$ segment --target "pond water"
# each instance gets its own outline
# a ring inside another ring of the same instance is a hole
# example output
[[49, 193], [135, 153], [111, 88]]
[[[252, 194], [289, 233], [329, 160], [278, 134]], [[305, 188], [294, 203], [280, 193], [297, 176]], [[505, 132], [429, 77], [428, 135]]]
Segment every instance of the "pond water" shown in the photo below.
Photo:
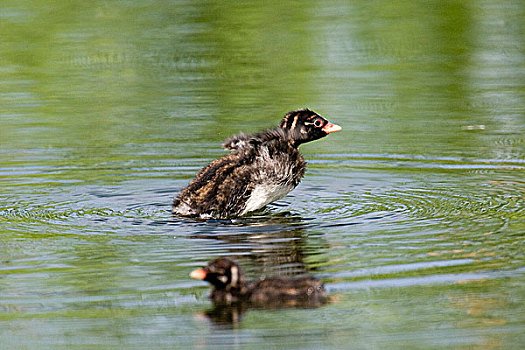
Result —
[[[516, 349], [525, 347], [525, 21], [524, 1], [444, 1], [302, 2], [80, 1], [3, 0], [0, 9], [0, 347], [8, 349], [163, 348], [265, 348]], [[183, 220], [170, 216], [171, 201], [203, 165], [224, 154], [220, 141], [240, 131], [253, 132], [276, 125], [287, 111], [309, 106], [344, 130], [300, 147], [310, 166], [301, 184], [288, 196], [251, 217], [232, 222]], [[332, 302], [322, 307], [214, 313], [206, 283], [189, 279], [188, 272], [222, 255], [236, 258], [249, 276], [313, 274], [324, 281]]]

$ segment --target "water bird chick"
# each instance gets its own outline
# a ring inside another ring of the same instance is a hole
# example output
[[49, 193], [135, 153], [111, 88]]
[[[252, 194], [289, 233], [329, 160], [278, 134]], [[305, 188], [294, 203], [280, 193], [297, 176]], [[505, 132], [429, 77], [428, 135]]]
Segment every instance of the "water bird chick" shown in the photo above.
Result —
[[253, 306], [266, 307], [318, 307], [328, 300], [327, 294], [321, 281], [311, 277], [287, 278], [279, 278], [275, 277], [256, 280], [247, 282], [239, 265], [233, 260], [226, 258], [221, 258], [211, 261], [207, 267], [197, 269], [191, 272], [190, 277], [209, 282], [214, 288], [209, 298], [216, 304], [248, 303]]
[[241, 133], [226, 140], [222, 146], [232, 152], [214, 161], [200, 171], [187, 187], [182, 190], [174, 199], [172, 213], [177, 216], [207, 219], [225, 219], [238, 217], [262, 208], [272, 202], [282, 198], [298, 185], [306, 170], [306, 162], [298, 149], [299, 145], [325, 137], [330, 133], [340, 131], [341, 127], [329, 122], [318, 114], [308, 109], [299, 109], [286, 114], [278, 127], [254, 134]]

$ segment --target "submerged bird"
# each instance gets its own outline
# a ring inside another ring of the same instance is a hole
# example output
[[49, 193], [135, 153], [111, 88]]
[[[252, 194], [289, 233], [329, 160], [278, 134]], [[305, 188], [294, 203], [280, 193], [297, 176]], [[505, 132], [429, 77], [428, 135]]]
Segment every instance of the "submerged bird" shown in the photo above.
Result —
[[313, 111], [306, 109], [299, 109], [286, 114], [278, 127], [254, 134], [241, 133], [226, 140], [222, 146], [232, 152], [214, 161], [200, 171], [187, 187], [183, 189], [173, 201], [173, 215], [205, 219], [225, 219], [238, 217], [259, 209], [272, 202], [282, 198], [298, 185], [306, 169], [306, 162], [298, 150], [299, 145], [322, 138], [331, 133], [340, 131], [341, 127], [331, 123]]
[[226, 304], [247, 303], [252, 306], [271, 307], [275, 307], [282, 306], [287, 307], [294, 306], [317, 307], [329, 300], [322, 281], [310, 277], [290, 278], [268, 278], [247, 282], [238, 264], [232, 260], [227, 258], [220, 258], [211, 262], [204, 268], [200, 268], [191, 272], [190, 277], [201, 280], [205, 280], [215, 287], [210, 297], [215, 304]]

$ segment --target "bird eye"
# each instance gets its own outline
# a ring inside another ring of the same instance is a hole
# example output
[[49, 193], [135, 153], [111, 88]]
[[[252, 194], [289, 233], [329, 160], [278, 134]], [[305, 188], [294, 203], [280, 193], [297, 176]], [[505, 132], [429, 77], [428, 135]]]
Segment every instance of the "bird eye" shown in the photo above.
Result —
[[320, 120], [322, 119], [315, 119], [313, 123], [315, 127], [321, 127], [323, 124], [324, 123]]

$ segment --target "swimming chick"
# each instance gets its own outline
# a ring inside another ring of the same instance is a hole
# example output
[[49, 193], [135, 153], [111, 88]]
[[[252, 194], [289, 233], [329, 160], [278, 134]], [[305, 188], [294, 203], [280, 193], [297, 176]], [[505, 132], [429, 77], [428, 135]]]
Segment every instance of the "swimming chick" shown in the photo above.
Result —
[[328, 301], [328, 296], [321, 281], [311, 277], [287, 278], [272, 277], [247, 282], [239, 265], [234, 261], [228, 258], [219, 258], [209, 263], [206, 267], [197, 269], [191, 272], [190, 277], [209, 282], [214, 288], [209, 298], [216, 304], [224, 304], [247, 303], [252, 306], [263, 307], [289, 307], [293, 306], [316, 307]]

